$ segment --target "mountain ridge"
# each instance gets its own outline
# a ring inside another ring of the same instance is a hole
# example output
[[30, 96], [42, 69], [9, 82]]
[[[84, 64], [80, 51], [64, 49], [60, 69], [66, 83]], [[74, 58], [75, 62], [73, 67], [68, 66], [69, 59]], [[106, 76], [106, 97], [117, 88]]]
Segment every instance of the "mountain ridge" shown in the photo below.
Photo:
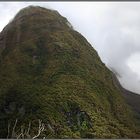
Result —
[[[45, 138], [137, 138], [140, 136], [139, 131], [135, 125], [135, 119], [131, 110], [123, 98], [119, 88], [116, 87], [113, 82], [112, 72], [101, 62], [100, 58], [95, 50], [81, 34], [74, 30], [67, 20], [55, 11], [40, 7], [30, 6], [20, 11], [15, 17], [4, 29], [0, 34], [0, 105], [0, 110], [1, 114], [0, 121], [0, 133], [2, 138], [6, 137], [8, 132], [8, 137], [15, 138], [20, 135], [20, 126], [24, 127], [24, 131], [28, 128], [28, 124], [32, 124], [32, 128], [29, 137], [32, 138], [37, 133], [38, 127], [38, 122], [44, 129], [38, 137], [39, 138], [47, 137]], [[16, 130], [14, 134], [11, 130], [16, 123]], [[6, 128], [9, 126], [9, 122], [11, 123], [9, 133]], [[28, 137], [25, 133], [23, 137]], [[18, 138], [23, 138], [22, 135]]]

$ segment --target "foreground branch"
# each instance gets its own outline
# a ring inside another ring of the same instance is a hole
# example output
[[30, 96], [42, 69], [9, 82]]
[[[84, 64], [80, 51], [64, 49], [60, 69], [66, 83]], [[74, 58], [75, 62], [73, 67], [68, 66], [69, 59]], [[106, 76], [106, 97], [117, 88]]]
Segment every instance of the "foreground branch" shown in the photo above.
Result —
[[16, 119], [13, 127], [11, 131], [12, 131], [11, 137], [10, 136], [10, 130], [11, 124], [12, 123], [8, 122], [8, 128], [7, 132], [8, 130], [7, 137], [7, 138], [12, 138], [23, 139], [27, 138], [28, 139], [32, 138], [33, 139], [38, 138], [45, 129], [45, 126], [43, 122], [42, 124], [42, 120], [39, 119], [38, 121], [39, 125], [38, 127], [38, 131], [37, 135], [33, 136], [31, 136], [30, 132], [31, 126], [31, 122], [29, 122], [27, 130], [22, 126], [21, 125], [20, 132], [16, 133], [18, 132], [15, 132], [18, 120], [19, 119]]
[[38, 134], [33, 137], [33, 139], [34, 139], [40, 136], [41, 132], [45, 131], [44, 130], [45, 125], [44, 125], [40, 119], [39, 118], [39, 123]]

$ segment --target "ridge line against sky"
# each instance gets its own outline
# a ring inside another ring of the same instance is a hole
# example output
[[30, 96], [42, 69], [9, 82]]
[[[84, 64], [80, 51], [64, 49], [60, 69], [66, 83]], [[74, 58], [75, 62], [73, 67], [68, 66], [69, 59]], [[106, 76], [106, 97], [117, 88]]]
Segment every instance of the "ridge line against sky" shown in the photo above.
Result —
[[102, 60], [109, 68], [113, 68], [121, 77], [118, 77], [122, 85], [129, 90], [136, 92], [140, 94], [140, 85], [139, 87], [140, 81], [140, 38], [139, 40], [140, 32], [140, 2], [81, 2], [41, 2], [0, 2], [0, 32], [4, 27], [10, 20], [14, 18], [15, 14], [21, 9], [27, 6], [32, 5], [36, 5], [48, 8], [57, 10], [60, 14], [68, 19], [73, 26], [78, 32], [82, 33], [97, 51], [99, 55]]

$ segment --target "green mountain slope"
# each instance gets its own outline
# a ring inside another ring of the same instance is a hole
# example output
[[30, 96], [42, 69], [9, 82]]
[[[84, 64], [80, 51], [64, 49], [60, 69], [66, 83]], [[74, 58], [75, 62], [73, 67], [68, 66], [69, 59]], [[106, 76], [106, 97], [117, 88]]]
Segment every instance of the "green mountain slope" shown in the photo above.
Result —
[[[31, 6], [21, 10], [15, 17], [3, 30], [0, 35], [0, 115], [0, 138], [18, 138], [32, 138], [35, 136], [38, 138], [116, 138], [140, 138], [140, 129], [136, 127], [136, 120], [134, 117], [133, 112], [125, 102], [119, 88], [114, 85], [112, 73], [101, 61], [97, 53], [82, 35], [73, 29], [69, 22], [56, 11], [38, 7]], [[38, 125], [43, 128], [40, 134], [38, 132]]]
[[115, 87], [116, 85], [118, 89], [119, 88], [122, 94], [122, 95], [124, 98], [127, 104], [129, 105], [133, 112], [133, 116], [134, 116], [136, 120], [137, 118], [137, 125], [139, 125], [140, 115], [140, 95], [136, 93], [126, 90], [128, 89], [123, 88], [119, 82], [119, 81], [115, 75], [114, 73], [113, 76]]

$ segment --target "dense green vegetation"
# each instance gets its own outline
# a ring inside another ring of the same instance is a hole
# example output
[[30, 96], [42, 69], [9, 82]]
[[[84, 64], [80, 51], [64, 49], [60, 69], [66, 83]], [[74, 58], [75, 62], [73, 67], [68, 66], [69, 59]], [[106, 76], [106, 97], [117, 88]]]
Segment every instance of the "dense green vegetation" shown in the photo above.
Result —
[[45, 127], [44, 131], [39, 135], [39, 138], [121, 138], [140, 138], [140, 133], [139, 128], [135, 126], [136, 121], [131, 110], [122, 97], [120, 89], [115, 86], [113, 82], [112, 72], [102, 63], [97, 53], [82, 35], [69, 27], [67, 19], [61, 16], [58, 12], [39, 7], [29, 7], [24, 9], [23, 9], [15, 16], [14, 20], [5, 27], [1, 34], [5, 40], [6, 44], [0, 47], [1, 51], [0, 56], [0, 112], [0, 137], [3, 138], [7, 137], [8, 133], [8, 126], [10, 121], [10, 137], [16, 120], [18, 120], [15, 130], [17, 134], [20, 134], [21, 127], [27, 129], [30, 122], [31, 124], [30, 134], [32, 138], [38, 132], [38, 120], [41, 119]]

